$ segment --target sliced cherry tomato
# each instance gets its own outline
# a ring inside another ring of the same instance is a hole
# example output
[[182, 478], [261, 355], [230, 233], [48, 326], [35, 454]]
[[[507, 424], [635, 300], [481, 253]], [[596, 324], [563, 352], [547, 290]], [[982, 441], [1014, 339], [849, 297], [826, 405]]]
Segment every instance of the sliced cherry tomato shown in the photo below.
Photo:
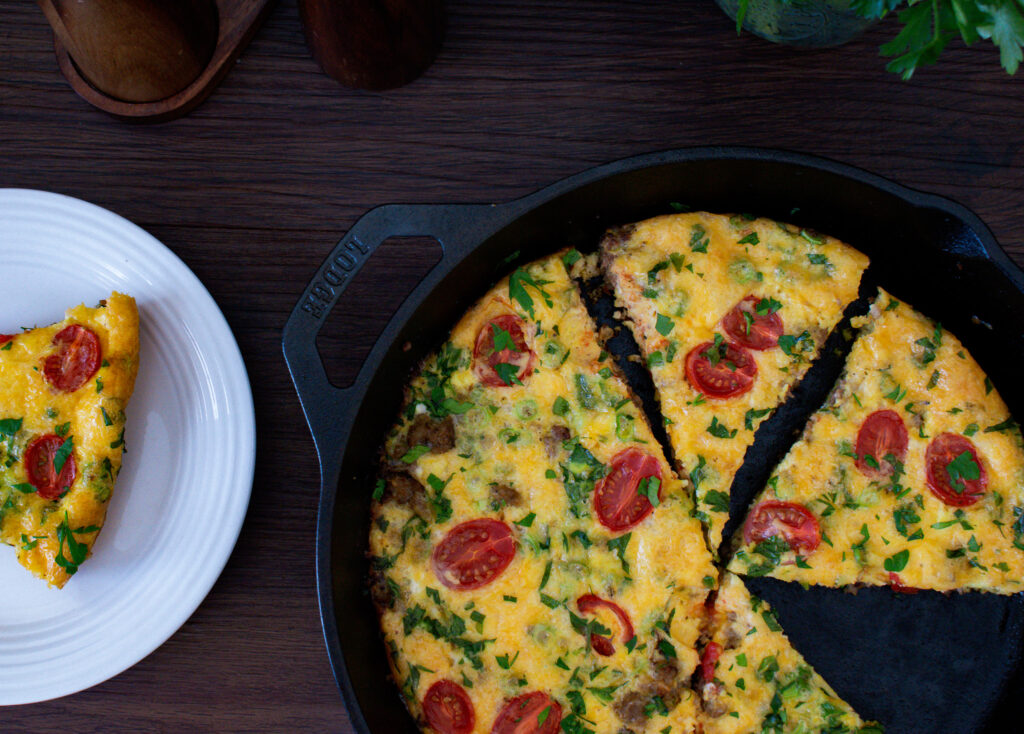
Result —
[[58, 390], [65, 392], [73, 392], [88, 382], [99, 369], [101, 362], [101, 349], [98, 336], [91, 330], [75, 323], [66, 327], [55, 335], [52, 341], [57, 350], [43, 361], [43, 371], [46, 379]]
[[948, 505], [959, 507], [969, 506], [981, 499], [987, 487], [988, 481], [986, 470], [972, 441], [964, 436], [952, 433], [943, 433], [933, 439], [928, 446], [926, 453], [926, 478], [928, 486], [932, 493]]
[[450, 680], [445, 679], [436, 682], [429, 688], [423, 700], [423, 711], [429, 725], [440, 734], [469, 734], [475, 726], [475, 713], [471, 700], [462, 686]]
[[725, 317], [722, 322], [723, 328], [732, 341], [743, 347], [756, 350], [766, 350], [777, 346], [779, 337], [784, 333], [783, 320], [776, 311], [767, 312], [762, 314], [757, 312], [758, 305], [768, 300], [751, 295], [740, 301]]
[[691, 350], [686, 357], [685, 366], [686, 376], [692, 387], [710, 398], [725, 399], [745, 393], [752, 388], [757, 374], [757, 365], [749, 351], [742, 347], [728, 342], [723, 342], [719, 345], [709, 341], [701, 344]]
[[702, 653], [700, 661], [701, 671], [701, 677], [704, 682], [709, 682], [713, 680], [717, 662], [723, 651], [722, 647], [719, 643], [713, 642], [709, 642]]
[[812, 551], [819, 545], [821, 538], [820, 526], [814, 514], [801, 504], [775, 500], [767, 500], [759, 504], [752, 509], [744, 527], [744, 538], [747, 543], [763, 541], [771, 537], [781, 536], [793, 551]]
[[446, 587], [457, 590], [470, 590], [482, 587], [497, 578], [510, 564], [516, 552], [516, 542], [508, 525], [500, 521], [486, 518], [480, 518], [464, 522], [451, 529], [445, 537], [435, 548], [432, 555], [432, 561], [434, 572]]
[[905, 586], [899, 576], [896, 572], [889, 572], [889, 585], [894, 592], [906, 594], [916, 594], [918, 590], [917, 588]]
[[[618, 637], [623, 644], [632, 639], [635, 635], [630, 617], [620, 606], [615, 603], [592, 594], [585, 594], [577, 599], [577, 606], [581, 614], [595, 613], [602, 608], [609, 610], [617, 619], [620, 630]], [[590, 639], [592, 648], [600, 655], [609, 656], [613, 654], [615, 649], [613, 638], [591, 633]]]
[[494, 387], [509, 386], [524, 381], [532, 372], [536, 354], [527, 345], [523, 319], [514, 314], [506, 314], [491, 319], [480, 330], [477, 335], [474, 350], [474, 372], [483, 385]]
[[0, 345], [4, 344], [13, 340], [15, 335], [0, 334]]
[[872, 412], [862, 423], [857, 435], [856, 446], [857, 457], [855, 464], [857, 469], [863, 474], [872, 478], [880, 479], [891, 475], [895, 468], [885, 457], [891, 455], [900, 463], [905, 459], [908, 443], [908, 432], [900, 415], [891, 409]]
[[69, 488], [74, 481], [77, 474], [77, 466], [73, 451], [68, 454], [59, 472], [55, 468], [54, 461], [65, 439], [53, 434], [47, 434], [34, 439], [27, 447], [24, 458], [29, 481], [36, 489], [37, 494], [44, 499], [52, 501], [62, 496]]
[[491, 729], [491, 734], [555, 734], [559, 731], [562, 715], [562, 707], [547, 694], [539, 691], [534, 691], [512, 699], [505, 704], [499, 713]]
[[639, 486], [644, 479], [648, 479], [648, 489], [651, 481], [658, 481], [657, 495], [660, 503], [662, 491], [661, 466], [659, 460], [634, 446], [620, 452], [613, 457], [608, 475], [599, 481], [594, 490], [593, 499], [594, 510], [601, 524], [615, 532], [625, 531], [638, 524], [652, 512], [653, 508], [648, 496], [639, 493]]

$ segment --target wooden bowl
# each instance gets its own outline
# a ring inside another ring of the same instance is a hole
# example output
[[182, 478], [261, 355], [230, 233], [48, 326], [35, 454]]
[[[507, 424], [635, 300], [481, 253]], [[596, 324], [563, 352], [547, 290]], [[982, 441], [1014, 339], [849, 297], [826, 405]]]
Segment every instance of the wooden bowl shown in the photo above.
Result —
[[131, 102], [116, 98], [99, 89], [88, 80], [72, 57], [60, 33], [55, 33], [55, 49], [60, 69], [77, 94], [92, 105], [121, 119], [133, 121], [160, 122], [175, 119], [187, 113], [203, 102], [230, 69], [233, 63], [247, 45], [270, 10], [273, 0], [215, 0], [219, 18], [219, 25], [216, 42], [209, 62], [196, 78], [182, 90], [163, 99], [147, 102]]

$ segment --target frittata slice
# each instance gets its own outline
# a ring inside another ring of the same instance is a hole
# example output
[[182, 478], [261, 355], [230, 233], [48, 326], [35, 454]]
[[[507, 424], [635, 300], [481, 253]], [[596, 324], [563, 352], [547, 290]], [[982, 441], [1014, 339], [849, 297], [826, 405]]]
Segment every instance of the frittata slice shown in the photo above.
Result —
[[1006, 594], [1021, 592], [1024, 575], [1024, 449], [1020, 429], [986, 375], [954, 335], [881, 290], [848, 357], [844, 375], [780, 465], [750, 512], [729, 568], [736, 572], [837, 587], [856, 583], [942, 590], [976, 589]]
[[597, 343], [595, 329], [558, 254], [520, 268], [485, 295], [456, 326], [449, 340], [413, 380], [402, 419], [388, 438], [382, 478], [376, 487], [370, 541], [374, 576], [371, 591], [377, 604], [395, 678], [422, 728], [442, 732], [505, 732], [533, 717], [539, 731], [659, 731], [673, 716], [674, 732], [694, 732], [698, 702], [688, 683], [698, 661], [697, 641], [705, 621], [705, 598], [718, 579], [691, 503], [611, 361]]
[[703, 213], [689, 213], [659, 217], [610, 231], [601, 242], [602, 264], [650, 368], [677, 463], [694, 488], [699, 515], [707, 526], [710, 546], [716, 551], [729, 514], [731, 484], [760, 422], [767, 418], [802, 377], [849, 303], [855, 299], [868, 257], [832, 237], [766, 219]]
[[122, 462], [125, 410], [134, 387], [139, 355], [139, 321], [135, 300], [116, 292], [95, 308], [80, 306], [69, 310], [63, 322], [13, 335], [0, 335], [0, 540], [16, 548], [18, 561], [35, 575], [60, 589], [90, 553], [105, 519], [107, 506]]
[[738, 577], [726, 572], [714, 603], [711, 639], [704, 651], [701, 668], [703, 709], [701, 718], [704, 734], [730, 734], [800, 732], [828, 732], [834, 734], [881, 734], [882, 729], [874, 724], [865, 724], [853, 709], [839, 697], [792, 646], [767, 603], [751, 595]]

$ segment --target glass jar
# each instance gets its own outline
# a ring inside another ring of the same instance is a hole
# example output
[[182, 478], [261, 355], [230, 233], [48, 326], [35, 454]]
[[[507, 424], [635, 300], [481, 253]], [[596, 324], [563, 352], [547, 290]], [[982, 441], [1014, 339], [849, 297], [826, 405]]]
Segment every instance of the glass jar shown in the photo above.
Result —
[[[850, 8], [850, 0], [754, 0], [748, 0], [742, 26], [743, 30], [773, 42], [800, 47], [815, 48], [835, 46], [851, 41], [874, 21], [862, 17]], [[715, 0], [721, 9], [735, 21], [741, 5], [741, 0]]]

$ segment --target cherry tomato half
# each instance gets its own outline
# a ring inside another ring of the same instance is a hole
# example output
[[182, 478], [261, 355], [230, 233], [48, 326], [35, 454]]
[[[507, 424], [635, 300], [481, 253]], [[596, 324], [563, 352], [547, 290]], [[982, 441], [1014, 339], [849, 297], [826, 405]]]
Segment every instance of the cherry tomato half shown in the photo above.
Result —
[[555, 734], [559, 731], [562, 715], [561, 706], [548, 695], [538, 690], [512, 699], [505, 704], [499, 713], [491, 729], [491, 734]]
[[[749, 351], [742, 347], [725, 341], [721, 347], [716, 347], [715, 342], [708, 341], [701, 344], [691, 350], [686, 357], [685, 364], [686, 377], [692, 387], [710, 398], [724, 399], [734, 397], [747, 392], [752, 388], [757, 374], [757, 365]], [[717, 359], [712, 365], [712, 358]]]
[[781, 536], [793, 551], [812, 551], [819, 545], [821, 538], [820, 526], [814, 514], [801, 504], [775, 500], [767, 500], [753, 507], [744, 527], [744, 538], [747, 543], [759, 542], [775, 536]]
[[599, 481], [594, 490], [593, 499], [594, 510], [601, 524], [613, 531], [620, 532], [630, 529], [639, 523], [652, 512], [653, 506], [648, 497], [638, 492], [641, 481], [648, 478], [659, 482], [657, 495], [660, 503], [662, 492], [662, 478], [660, 462], [653, 456], [635, 447], [630, 447], [620, 452], [613, 457], [608, 475]]
[[46, 357], [43, 363], [43, 373], [48, 382], [61, 392], [73, 392], [88, 382], [99, 369], [101, 362], [101, 349], [98, 336], [91, 330], [76, 323], [66, 327], [54, 336], [52, 343], [57, 349], [54, 353]]
[[[504, 314], [488, 321], [477, 334], [474, 350], [474, 373], [484, 386], [499, 387], [515, 384], [515, 380], [524, 381], [532, 372], [535, 359], [535, 353], [528, 347], [525, 336], [525, 324], [522, 318], [514, 314]], [[496, 351], [496, 338], [500, 337], [502, 342]], [[511, 365], [500, 369], [499, 364]]]
[[900, 415], [891, 409], [872, 412], [862, 423], [857, 435], [856, 444], [857, 457], [855, 464], [857, 469], [866, 476], [878, 479], [891, 475], [895, 468], [884, 458], [891, 454], [899, 463], [905, 459], [908, 443], [908, 432]]
[[713, 680], [717, 662], [723, 651], [722, 647], [719, 643], [713, 642], [709, 642], [702, 653], [700, 661], [701, 673], [702, 681], [709, 682]]
[[[620, 606], [615, 603], [592, 594], [585, 594], [577, 599], [577, 606], [581, 614], [595, 613], [602, 608], [609, 610], [617, 619], [620, 630], [618, 636], [621, 642], [625, 643], [634, 637], [635, 633], [629, 616]], [[609, 656], [613, 654], [615, 649], [613, 638], [592, 633], [590, 638], [593, 649], [600, 655]]]
[[757, 306], [765, 300], [751, 294], [739, 302], [723, 319], [723, 329], [733, 342], [748, 349], [761, 350], [771, 349], [777, 345], [779, 337], [784, 333], [784, 323], [777, 311], [763, 314], [757, 313]]
[[889, 585], [892, 590], [897, 593], [910, 594], [916, 594], [918, 589], [904, 585], [899, 575], [895, 572], [889, 572]]
[[428, 690], [423, 700], [423, 711], [429, 725], [440, 734], [469, 734], [475, 726], [475, 712], [471, 701], [465, 690], [455, 682], [446, 679], [435, 682]]
[[0, 345], [4, 344], [13, 340], [15, 335], [0, 334]]
[[38, 495], [44, 499], [52, 501], [61, 497], [70, 487], [77, 475], [77, 466], [73, 452], [68, 454], [59, 473], [55, 469], [54, 460], [65, 439], [53, 434], [48, 434], [36, 438], [26, 448], [24, 459], [29, 482], [35, 487]]
[[435, 548], [432, 555], [432, 563], [435, 574], [446, 587], [457, 590], [470, 590], [482, 587], [497, 578], [510, 564], [516, 552], [516, 542], [508, 525], [500, 521], [486, 518], [479, 518], [456, 525]]
[[952, 433], [942, 433], [930, 442], [926, 452], [926, 478], [927, 484], [932, 493], [948, 505], [958, 507], [970, 506], [982, 498], [988, 483], [987, 472], [972, 441], [964, 436]]

